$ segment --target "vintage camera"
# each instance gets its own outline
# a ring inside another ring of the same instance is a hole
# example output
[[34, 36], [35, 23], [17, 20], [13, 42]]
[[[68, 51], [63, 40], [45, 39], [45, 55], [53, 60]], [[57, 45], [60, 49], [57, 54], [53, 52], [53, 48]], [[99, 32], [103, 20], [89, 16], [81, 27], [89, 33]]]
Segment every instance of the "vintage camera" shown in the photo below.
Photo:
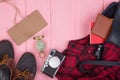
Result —
[[49, 76], [53, 78], [53, 76], [54, 78], [60, 66], [65, 58], [65, 56], [56, 50], [51, 50], [51, 51], [46, 60], [44, 63], [44, 64], [41, 71]]

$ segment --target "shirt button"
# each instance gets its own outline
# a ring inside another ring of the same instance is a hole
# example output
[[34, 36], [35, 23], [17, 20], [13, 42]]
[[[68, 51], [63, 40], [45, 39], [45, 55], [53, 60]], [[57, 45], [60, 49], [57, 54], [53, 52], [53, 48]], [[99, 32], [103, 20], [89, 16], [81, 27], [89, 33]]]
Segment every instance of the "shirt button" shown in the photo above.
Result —
[[75, 44], [71, 43], [69, 47], [69, 49], [74, 48], [75, 48]]
[[91, 53], [91, 50], [88, 50], [88, 53]]

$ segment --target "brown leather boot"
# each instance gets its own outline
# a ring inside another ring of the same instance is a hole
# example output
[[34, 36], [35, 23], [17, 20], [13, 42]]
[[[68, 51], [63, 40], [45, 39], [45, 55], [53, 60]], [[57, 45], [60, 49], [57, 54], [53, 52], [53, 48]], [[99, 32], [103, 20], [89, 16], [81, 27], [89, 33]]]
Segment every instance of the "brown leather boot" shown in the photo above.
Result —
[[34, 79], [36, 72], [36, 62], [35, 58], [31, 53], [27, 52], [25, 53], [24, 53], [18, 62], [16, 66], [15, 72], [14, 75], [13, 80], [34, 80]]
[[11, 80], [12, 73], [13, 71], [14, 65], [13, 60], [14, 62], [14, 51], [11, 43], [7, 40], [2, 40], [4, 41], [0, 41], [0, 80]]

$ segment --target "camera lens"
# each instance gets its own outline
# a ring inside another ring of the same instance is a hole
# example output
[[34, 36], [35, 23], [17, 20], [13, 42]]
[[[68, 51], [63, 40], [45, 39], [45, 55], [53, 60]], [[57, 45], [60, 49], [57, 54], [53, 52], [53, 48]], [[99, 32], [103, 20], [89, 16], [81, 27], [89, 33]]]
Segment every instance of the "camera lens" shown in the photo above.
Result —
[[52, 50], [50, 54], [50, 55], [54, 56], [55, 54], [55, 50]]

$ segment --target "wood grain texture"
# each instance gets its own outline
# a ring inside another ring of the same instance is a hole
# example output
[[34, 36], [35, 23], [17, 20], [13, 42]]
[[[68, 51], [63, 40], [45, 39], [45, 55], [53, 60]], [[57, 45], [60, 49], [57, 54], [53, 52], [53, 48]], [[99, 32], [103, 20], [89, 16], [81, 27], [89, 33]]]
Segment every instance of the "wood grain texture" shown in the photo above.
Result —
[[[98, 13], [101, 13], [110, 3], [114, 1], [119, 1], [117, 0], [19, 0], [13, 0], [12, 2], [19, 8], [23, 16], [30, 14], [32, 12], [37, 9], [42, 15], [48, 23], [48, 25], [44, 29], [40, 31], [36, 34], [33, 36], [44, 35], [45, 37], [43, 40], [46, 44], [45, 52], [47, 56], [48, 55], [51, 49], [56, 49], [61, 52], [67, 47], [68, 43], [69, 40], [78, 39], [79, 39], [89, 34], [90, 32], [90, 23], [91, 21], [95, 21], [95, 19]], [[16, 45], [12, 39], [8, 36], [7, 31], [10, 28], [14, 25], [13, 20], [15, 12], [14, 8], [9, 5], [5, 3], [0, 3], [0, 40], [7, 39], [11, 41], [14, 47], [15, 51], [15, 63], [17, 63], [17, 62], [23, 53], [27, 51], [31, 52], [35, 55], [37, 63], [37, 73], [35, 79], [36, 80], [57, 80], [57, 78], [52, 79], [47, 76], [40, 71], [43, 64], [46, 58], [41, 59], [39, 56], [38, 52], [35, 48], [35, 43], [37, 42], [33, 40], [33, 37], [32, 37], [26, 41], [26, 42], [19, 46]], [[17, 18], [17, 22], [18, 22], [22, 19], [18, 14]], [[25, 4], [26, 2], [26, 6]]]

